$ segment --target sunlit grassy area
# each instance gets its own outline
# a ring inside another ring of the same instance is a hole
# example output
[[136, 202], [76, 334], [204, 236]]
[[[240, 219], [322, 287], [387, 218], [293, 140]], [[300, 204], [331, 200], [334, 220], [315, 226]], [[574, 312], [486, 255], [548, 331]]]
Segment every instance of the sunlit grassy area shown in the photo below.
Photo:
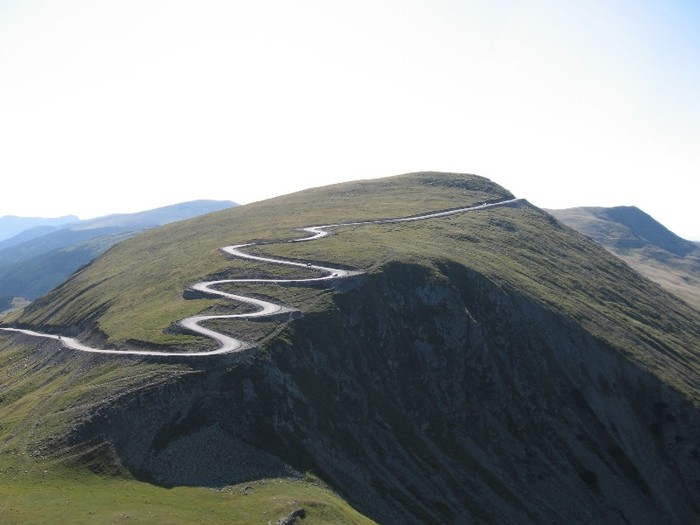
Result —
[[[136, 360], [108, 359], [62, 350], [50, 344], [37, 348], [30, 344], [22, 345], [0, 335], [0, 456], [0, 524], [84, 524], [121, 523], [219, 524], [224, 523], [249, 524], [274, 522], [302, 507], [308, 514], [304, 523], [339, 523], [356, 524], [371, 523], [315, 478], [263, 480], [215, 489], [190, 487], [162, 488], [133, 479], [127, 470], [116, 464], [105, 464], [105, 457], [94, 454], [84, 445], [71, 446], [66, 437], [73, 428], [111, 399], [133, 389], [144, 388], [189, 372], [186, 366], [142, 363]], [[95, 468], [104, 473], [100, 475], [91, 472]]]
[[[505, 286], [522, 291], [547, 306], [575, 319], [601, 338], [613, 344], [695, 397], [697, 373], [700, 367], [692, 348], [700, 329], [700, 315], [590, 241], [553, 220], [550, 216], [524, 202], [518, 204], [418, 222], [336, 228], [331, 236], [308, 243], [283, 243], [253, 247], [251, 252], [339, 264], [374, 272], [392, 260], [437, 267], [444, 263], [462, 264]], [[149, 232], [117, 246], [22, 316], [22, 322], [64, 326], [94, 321], [111, 342], [138, 340], [150, 343], [207, 346], [209, 341], [166, 331], [176, 320], [213, 308], [230, 308], [223, 300], [185, 300], [181, 293], [188, 284], [205, 278], [267, 276], [275, 275], [278, 269], [253, 262], [227, 259], [219, 250], [219, 246], [263, 239], [288, 239], [300, 236], [294, 229], [305, 225], [412, 215], [423, 212], [509, 198], [510, 193], [480, 177], [441, 174], [418, 174], [319, 188], [226, 211]], [[306, 311], [322, 308], [328, 303], [327, 290], [269, 285], [237, 285], [231, 289], [252, 291]], [[229, 326], [256, 341], [274, 333], [274, 327], [236, 321]], [[650, 351], [647, 341], [662, 341], [669, 349], [663, 352]], [[299, 270], [279, 267], [280, 275], [299, 275]], [[691, 333], [679, 327], [697, 327]]]
[[[66, 438], [77, 423], [125, 393], [152, 387], [196, 371], [187, 364], [87, 355], [0, 334], [0, 509], [10, 523], [108, 523], [138, 520], [147, 523], [273, 523], [298, 506], [309, 511], [306, 523], [364, 523], [363, 518], [326, 488], [309, 480], [263, 481], [218, 491], [199, 488], [163, 489], [134, 480], [128, 472], [112, 465], [99, 476], [89, 470], [85, 450], [75, 450]], [[358, 279], [378, 279], [389, 265], [411, 265], [451, 286], [451, 267], [466, 268], [489, 279], [507, 293], [520, 294], [586, 328], [591, 335], [617, 348], [700, 405], [697, 342], [700, 338], [700, 314], [637, 273], [591, 241], [554, 221], [551, 217], [524, 201], [513, 205], [409, 223], [340, 227], [329, 236], [312, 242], [267, 244], [250, 248], [255, 253], [338, 264], [363, 270], [368, 274]], [[415, 174], [400, 177], [321, 188], [228, 210], [150, 231], [116, 246], [21, 315], [18, 321], [43, 329], [91, 333], [107, 346], [172, 345], [187, 348], [212, 347], [213, 342], [171, 330], [177, 320], [202, 312], [234, 312], [242, 307], [215, 299], [185, 299], [183, 292], [189, 284], [206, 279], [284, 275], [301, 276], [305, 271], [226, 258], [218, 248], [258, 240], [291, 239], [301, 235], [295, 228], [308, 225], [404, 216], [510, 198], [509, 192], [479, 177], [444, 174]], [[268, 297], [296, 308], [316, 322], [337, 306], [334, 288], [252, 284], [227, 285], [226, 289]], [[288, 319], [255, 321], [216, 321], [215, 328], [263, 345], [278, 337]]]
[[274, 523], [299, 509], [305, 509], [306, 515], [305, 524], [369, 524], [374, 522], [359, 514], [336, 495], [318, 483], [279, 479], [262, 480], [218, 489], [183, 487], [166, 489], [133, 480], [92, 475], [62, 477], [48, 473], [29, 478], [20, 478], [0, 475], [0, 521], [5, 524], [92, 524], [125, 523], [174, 524], [261, 524]]
[[[89, 470], [91, 451], [69, 444], [70, 430], [111, 400], [130, 391], [149, 388], [193, 371], [185, 364], [160, 363], [82, 354], [58, 348], [57, 344], [30, 340], [21, 345], [17, 339], [0, 334], [0, 373], [4, 379], [0, 389], [0, 506], [5, 523], [117, 523], [121, 522], [184, 523], [272, 523], [300, 506], [307, 510], [306, 523], [367, 523], [365, 519], [350, 508], [343, 500], [316, 482], [288, 480], [262, 481], [218, 491], [200, 488], [163, 489], [138, 481], [117, 465], [98, 465], [100, 471], [109, 470], [110, 474], [96, 475]], [[319, 189], [245, 207], [247, 212], [231, 210], [152, 231], [115, 247], [27, 311], [19, 321], [47, 328], [79, 330], [95, 327], [108, 339], [100, 344], [145, 344], [207, 346], [211, 342], [166, 330], [177, 320], [202, 311], [233, 310], [241, 307], [216, 300], [183, 298], [183, 290], [192, 282], [212, 277], [276, 275], [276, 269], [250, 262], [229, 260], [219, 250], [220, 246], [258, 239], [294, 238], [300, 234], [293, 229], [307, 224], [402, 216], [511, 197], [509, 193], [481, 178], [424, 174]], [[358, 248], [354, 231], [349, 229], [316, 246], [287, 244], [289, 255], [342, 263], [371, 270], [407, 251], [385, 250], [381, 243], [368, 252]], [[322, 312], [333, 305], [333, 291], [315, 288], [249, 285], [248, 292], [276, 298], [305, 312]], [[275, 336], [280, 323], [268, 321], [230, 323], [218, 322], [218, 329], [239, 332], [252, 341]], [[305, 271], [281, 268], [281, 274], [302, 275]], [[339, 241], [346, 232], [350, 245]], [[377, 228], [368, 245], [376, 242]], [[395, 230], [388, 228], [383, 234], [391, 236]]]
[[678, 237], [645, 213], [633, 207], [604, 208], [584, 207], [550, 211], [561, 221], [598, 242], [642, 274], [683, 299], [700, 311], [700, 250], [697, 245]]
[[[301, 236], [294, 229], [303, 226], [322, 223], [406, 216], [433, 210], [461, 206], [513, 197], [507, 191], [479, 177], [420, 174], [320, 188], [224, 211], [219, 213], [157, 229], [114, 247], [98, 260], [36, 304], [20, 321], [35, 324], [71, 326], [93, 319], [112, 342], [134, 339], [161, 344], [186, 343], [192, 340], [181, 336], [176, 339], [163, 331], [178, 319], [200, 312], [213, 302], [183, 300], [182, 291], [191, 283], [236, 269], [245, 277], [267, 268], [254, 263], [228, 260], [219, 250], [221, 246], [248, 242], [259, 239], [288, 239]], [[328, 260], [321, 247], [313, 247], [311, 252], [321, 260]], [[364, 267], [364, 259], [351, 257], [345, 263]], [[391, 254], [386, 253], [381, 260], [388, 260]]]

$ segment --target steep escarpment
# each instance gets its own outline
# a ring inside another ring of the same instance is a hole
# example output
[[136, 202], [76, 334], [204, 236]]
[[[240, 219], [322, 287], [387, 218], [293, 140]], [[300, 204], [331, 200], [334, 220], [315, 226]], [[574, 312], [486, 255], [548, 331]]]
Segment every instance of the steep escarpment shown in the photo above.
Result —
[[[77, 423], [66, 439], [73, 450], [89, 447], [129, 469], [136, 477], [165, 486], [190, 485], [218, 486], [270, 476], [296, 477], [311, 470], [366, 514], [384, 523], [689, 523], [699, 517], [700, 408], [700, 314], [598, 246], [523, 200], [501, 207], [409, 223], [349, 225], [313, 242], [261, 244], [251, 252], [303, 261], [327, 262], [367, 272], [325, 288], [253, 284], [229, 286], [297, 308], [295, 316], [274, 321], [215, 321], [215, 329], [257, 342], [257, 347], [237, 355], [202, 359], [169, 358], [173, 369], [138, 387], [111, 390], [110, 397]], [[20, 322], [47, 330], [74, 330], [79, 337], [100, 338], [117, 347], [146, 345], [202, 347], [211, 343], [172, 331], [174, 321], [197, 312], [233, 312], [237, 307], [182, 292], [194, 280], [274, 275], [275, 268], [248, 261], [225, 260], [217, 247], [246, 241], [297, 238], [289, 227], [406, 215], [510, 198], [509, 192], [478, 176], [424, 173], [313, 190], [155, 231], [117, 246], [24, 313]], [[158, 363], [129, 358], [135, 370]]]
[[[382, 522], [435, 523], [515, 522], [520, 523], [687, 523], [699, 513], [700, 414], [689, 400], [578, 324], [546, 308], [516, 290], [500, 286], [475, 271], [446, 262], [435, 268], [394, 262], [355, 288], [335, 295], [333, 310], [295, 320], [268, 349], [231, 367], [214, 367], [118, 404], [81, 430], [81, 439], [98, 434], [106, 435], [126, 464], [142, 476], [167, 484], [219, 484], [257, 475], [311, 470], [333, 485], [364, 513]], [[202, 450], [221, 453], [220, 468], [207, 468]], [[257, 472], [245, 472], [244, 455], [259, 466]], [[169, 467], [165, 458], [178, 454]]]

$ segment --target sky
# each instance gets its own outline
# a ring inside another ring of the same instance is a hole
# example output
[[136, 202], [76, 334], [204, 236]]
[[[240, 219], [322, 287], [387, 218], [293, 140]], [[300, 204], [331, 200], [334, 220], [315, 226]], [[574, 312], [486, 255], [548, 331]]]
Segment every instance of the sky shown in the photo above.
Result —
[[0, 0], [0, 215], [93, 217], [118, 212], [132, 212], [199, 198], [250, 202], [319, 185], [426, 170], [472, 173], [485, 176], [542, 208], [636, 205], [685, 238], [700, 241], [700, 2], [693, 0], [483, 0], [196, 0]]

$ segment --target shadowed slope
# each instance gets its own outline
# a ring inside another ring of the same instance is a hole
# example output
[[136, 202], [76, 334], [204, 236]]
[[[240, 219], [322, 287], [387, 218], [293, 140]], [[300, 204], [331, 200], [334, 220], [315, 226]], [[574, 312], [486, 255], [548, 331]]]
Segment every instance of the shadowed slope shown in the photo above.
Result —
[[[368, 515], [387, 523], [688, 523], [700, 517], [697, 486], [700, 481], [700, 314], [597, 245], [524, 201], [510, 206], [412, 223], [346, 226], [315, 242], [260, 245], [250, 249], [255, 254], [366, 270], [364, 275], [331, 288], [236, 283], [227, 291], [275, 298], [299, 308], [300, 315], [278, 322], [216, 321], [215, 330], [243, 333], [260, 348], [202, 364], [163, 371], [167, 378], [151, 387], [118, 391], [70, 434], [74, 444], [99, 443], [138, 476], [166, 485], [226, 483], [249, 471], [230, 454], [231, 468], [216, 469], [215, 452], [242, 442], [260, 452], [261, 464], [274, 457], [297, 471], [313, 470]], [[271, 269], [254, 261], [228, 260], [217, 251], [219, 245], [298, 236], [293, 227], [405, 215], [509, 198], [511, 194], [483, 178], [452, 174], [423, 173], [315, 189], [155, 230], [122, 243], [24, 313], [20, 320], [39, 328], [69, 331], [126, 348], [168, 344], [201, 349], [210, 343], [175, 331], [173, 322], [188, 315], [246, 310], [194, 295], [182, 296], [182, 289], [192, 282], [230, 278], [289, 277], [305, 274], [304, 268]], [[210, 460], [197, 470], [203, 454]], [[55, 354], [69, 360], [69, 351]]]

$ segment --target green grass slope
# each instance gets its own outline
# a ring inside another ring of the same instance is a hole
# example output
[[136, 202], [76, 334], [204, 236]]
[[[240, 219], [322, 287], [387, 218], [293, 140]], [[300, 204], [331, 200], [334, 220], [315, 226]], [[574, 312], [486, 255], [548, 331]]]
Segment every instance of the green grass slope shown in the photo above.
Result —
[[[685, 491], [688, 477], [682, 462], [699, 454], [693, 430], [700, 401], [700, 314], [596, 244], [524, 201], [512, 205], [419, 222], [341, 228], [317, 242], [258, 245], [257, 253], [339, 264], [366, 270], [368, 275], [333, 288], [246, 285], [234, 289], [277, 299], [301, 310], [301, 317], [274, 322], [217, 322], [218, 329], [242, 334], [260, 347], [243, 355], [208, 362], [146, 361], [76, 355], [45, 344], [38, 354], [5, 337], [8, 356], [25, 351], [25, 361], [9, 362], [6, 374], [18, 388], [1, 399], [8, 485], [20, 471], [32, 472], [31, 454], [58, 449], [61, 477], [88, 468], [98, 476], [136, 484], [122, 464], [161, 468], [159, 452], [187, 451], [185, 444], [215, 427], [285, 461], [299, 470], [314, 469], [364, 512], [384, 521], [400, 518], [412, 522], [459, 521], [461, 511], [483, 522], [521, 519], [523, 523], [555, 522], [557, 502], [574, 497], [578, 523], [610, 515], [616, 492], [642, 517], [648, 509], [677, 512], [652, 497], [658, 491], [640, 458], [662, 449], [647, 465], [662, 465]], [[218, 248], [230, 244], [299, 237], [299, 226], [402, 216], [511, 198], [510, 192], [483, 178], [460, 174], [418, 173], [313, 189], [155, 229], [117, 245], [59, 287], [7, 321], [75, 335], [98, 344], [125, 348], [177, 346], [184, 350], [211, 347], [213, 343], [172, 329], [178, 319], [201, 312], [237, 311], [240, 307], [215, 299], [187, 299], [182, 290], [195, 281], [226, 276], [302, 275], [297, 271], [224, 258]], [[348, 520], [361, 519], [336, 498], [334, 511]], [[539, 483], [543, 490], [526, 498], [543, 500], [529, 509], [523, 490]], [[141, 438], [150, 443], [149, 459], [133, 458]], [[664, 426], [693, 421], [667, 438]], [[538, 464], [539, 472], [509, 472], [529, 463]], [[629, 400], [632, 406], [608, 407]]]
[[559, 210], [547, 210], [565, 224], [591, 238], [622, 259], [639, 272], [685, 300], [695, 308], [700, 309], [700, 249], [697, 244], [681, 238], [670, 231], [647, 214], [635, 207], [616, 207], [612, 208], [582, 207]]
[[11, 299], [17, 297], [32, 300], [43, 295], [65, 280], [74, 272], [116, 243], [150, 228], [209, 213], [234, 206], [234, 202], [199, 200], [173, 205], [137, 213], [113, 215], [75, 222], [60, 228], [54, 228], [43, 234], [37, 235], [36, 228], [6, 240], [0, 250], [0, 297]]
[[[700, 322], [699, 315], [580, 235], [560, 226], [545, 213], [527, 204], [414, 223], [343, 228], [341, 233], [310, 243], [284, 243], [256, 248], [262, 253], [305, 260], [330, 261], [374, 272], [394, 259], [428, 265], [447, 260], [467, 266], [498, 282], [523, 290], [541, 303], [576, 320], [600, 337], [621, 348], [667, 380], [700, 400], [697, 389], [700, 358], [696, 353]], [[174, 321], [226, 303], [214, 300], [184, 300], [182, 291], [191, 283], [215, 275], [261, 275], [290, 271], [267, 268], [256, 263], [227, 260], [218, 250], [220, 246], [258, 240], [289, 239], [301, 235], [292, 229], [307, 225], [412, 215], [427, 211], [511, 198], [512, 194], [483, 178], [445, 174], [423, 173], [320, 188], [220, 212], [214, 215], [160, 228], [121, 244], [28, 309], [18, 322], [60, 330], [83, 328], [93, 323], [109, 344], [141, 342], [151, 344], [208, 346], [208, 341], [168, 331]], [[246, 288], [278, 298], [305, 311], [324, 307], [324, 294], [314, 289], [287, 289], [266, 285]], [[638, 343], [654, 339], [668, 344], [669, 351], [659, 354]]]
[[[227, 260], [219, 251], [220, 246], [248, 242], [255, 239], [282, 239], [302, 236], [294, 228], [312, 224], [404, 216], [431, 210], [462, 206], [512, 197], [510, 193], [483, 179], [474, 178], [460, 188], [460, 177], [444, 177], [434, 174], [421, 174], [319, 188], [224, 211], [209, 216], [159, 228], [113, 248], [104, 256], [41, 300], [19, 320], [25, 323], [60, 327], [80, 324], [100, 313], [97, 325], [111, 344], [133, 339], [157, 344], [177, 344], [188, 339], [163, 332], [176, 320], [198, 313], [213, 303], [209, 300], [191, 301], [183, 299], [182, 293], [187, 286], [208, 276], [221, 274], [237, 268], [253, 273], [269, 270], [258, 265]], [[324, 254], [324, 246], [310, 246], [309, 257], [364, 267], [376, 266], [391, 258], [391, 252], [377, 253], [373, 261], [357, 258], [353, 246], [347, 250], [349, 258], [337, 253]]]
[[189, 368], [170, 364], [108, 359], [79, 354], [67, 355], [52, 344], [38, 344], [30, 338], [18, 343], [0, 333], [0, 453], [0, 522], [7, 524], [76, 524], [129, 523], [215, 524], [226, 523], [247, 524], [275, 522], [300, 508], [305, 508], [308, 517], [305, 523], [330, 524], [372, 524], [316, 479], [269, 479], [218, 488], [183, 487], [167, 489], [137, 480], [98, 443], [74, 443], [70, 438], [76, 427], [93, 417], [107, 402], [130, 392], [151, 389], [193, 372]]
[[93, 238], [22, 261], [0, 267], [0, 296], [9, 298], [20, 297], [31, 301], [45, 294], [64, 281], [79, 268], [87, 264], [110, 247], [124, 239], [137, 234], [137, 231], [123, 233]]

